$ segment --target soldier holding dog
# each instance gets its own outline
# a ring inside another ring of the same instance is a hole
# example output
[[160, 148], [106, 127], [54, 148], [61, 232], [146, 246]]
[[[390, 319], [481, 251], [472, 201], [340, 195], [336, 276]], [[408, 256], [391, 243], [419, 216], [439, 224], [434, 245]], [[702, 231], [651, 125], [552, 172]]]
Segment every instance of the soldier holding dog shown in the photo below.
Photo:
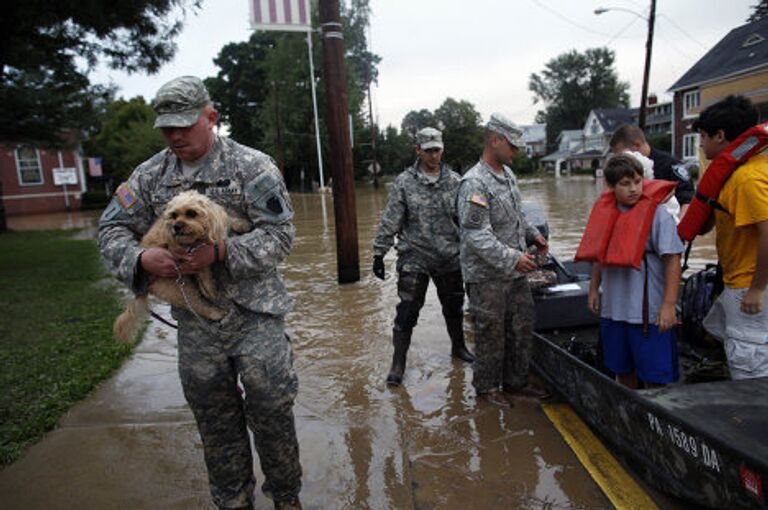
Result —
[[[158, 115], [154, 126], [160, 128], [168, 147], [140, 165], [120, 188], [100, 219], [98, 239], [100, 250], [111, 271], [137, 295], [146, 294], [151, 278], [193, 274], [210, 266], [222, 297], [216, 304], [229, 312], [220, 322], [208, 321], [185, 309], [175, 308], [171, 311], [178, 322], [179, 372], [184, 394], [194, 414], [201, 435], [213, 502], [220, 508], [252, 508], [255, 482], [248, 426], [252, 431], [265, 479], [262, 489], [278, 509], [300, 509], [301, 471], [293, 410], [298, 384], [292, 365], [292, 350], [284, 328], [284, 318], [293, 305], [276, 266], [288, 256], [294, 238], [293, 211], [283, 180], [271, 157], [213, 133], [218, 115], [200, 78], [185, 75], [162, 85], [152, 104]], [[138, 242], [174, 196], [192, 188], [223, 206], [229, 213], [248, 220], [254, 228], [248, 233], [229, 236], [225, 242], [202, 246], [191, 253], [172, 253], [162, 248], [143, 249]], [[238, 377], [245, 391], [244, 398], [237, 390]]]

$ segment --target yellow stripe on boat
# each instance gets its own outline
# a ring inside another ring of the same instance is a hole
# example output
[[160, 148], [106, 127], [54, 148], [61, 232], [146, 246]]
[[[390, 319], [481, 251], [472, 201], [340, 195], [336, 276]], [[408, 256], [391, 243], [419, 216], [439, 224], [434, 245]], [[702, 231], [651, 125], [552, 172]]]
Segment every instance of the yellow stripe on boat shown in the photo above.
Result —
[[577, 415], [568, 404], [545, 404], [541, 407], [592, 477], [617, 510], [659, 509], [657, 505], [628, 473]]

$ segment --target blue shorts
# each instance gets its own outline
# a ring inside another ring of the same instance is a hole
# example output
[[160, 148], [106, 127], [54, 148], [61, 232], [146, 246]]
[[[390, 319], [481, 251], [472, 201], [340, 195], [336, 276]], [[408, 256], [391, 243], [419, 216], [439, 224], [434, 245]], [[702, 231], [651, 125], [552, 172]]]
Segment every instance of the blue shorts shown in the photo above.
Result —
[[662, 333], [655, 324], [649, 324], [648, 336], [643, 336], [642, 325], [601, 318], [600, 327], [604, 364], [608, 369], [617, 374], [629, 374], [636, 371], [639, 379], [647, 383], [660, 384], [666, 384], [677, 381], [679, 377], [679, 367], [676, 337], [676, 333], [674, 328]]

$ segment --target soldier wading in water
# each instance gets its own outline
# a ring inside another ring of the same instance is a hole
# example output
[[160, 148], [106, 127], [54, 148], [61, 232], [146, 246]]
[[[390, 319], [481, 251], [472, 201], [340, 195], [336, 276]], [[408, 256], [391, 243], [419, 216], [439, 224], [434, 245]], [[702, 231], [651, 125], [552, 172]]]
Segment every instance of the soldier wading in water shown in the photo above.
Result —
[[416, 134], [417, 161], [398, 176], [394, 182], [373, 243], [373, 274], [383, 280], [385, 276], [384, 256], [397, 238], [398, 303], [393, 331], [394, 355], [386, 383], [393, 385], [401, 385], [413, 329], [417, 323], [430, 279], [435, 283], [452, 346], [452, 355], [470, 363], [475, 358], [467, 349], [464, 341], [463, 320], [464, 289], [459, 259], [459, 237], [456, 213], [456, 198], [460, 177], [440, 161], [444, 149], [441, 132], [433, 128], [424, 128]]

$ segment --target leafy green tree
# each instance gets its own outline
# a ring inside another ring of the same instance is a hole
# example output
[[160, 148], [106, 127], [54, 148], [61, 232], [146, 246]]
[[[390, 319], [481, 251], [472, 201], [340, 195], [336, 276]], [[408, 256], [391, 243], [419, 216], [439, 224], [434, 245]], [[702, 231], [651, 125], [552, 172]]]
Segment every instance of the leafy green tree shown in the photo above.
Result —
[[139, 96], [128, 101], [121, 99], [108, 105], [104, 119], [101, 131], [85, 142], [83, 147], [87, 155], [101, 157], [104, 173], [112, 178], [115, 183], [125, 180], [134, 169], [138, 165], [165, 147], [165, 143], [159, 130], [153, 128], [155, 115], [151, 106], [147, 104], [143, 97]]
[[401, 122], [401, 131], [409, 136], [414, 144], [416, 132], [426, 127], [432, 127], [437, 128], [437, 121], [433, 113], [426, 109], [422, 109], [417, 111], [414, 110], [407, 113]]
[[746, 22], [753, 22], [758, 21], [768, 16], [768, 0], [762, 0], [757, 4], [751, 6], [752, 12], [748, 18]]
[[481, 125], [481, 117], [472, 104], [465, 100], [457, 101], [448, 97], [434, 113], [435, 120], [443, 133], [443, 139], [445, 146], [443, 161], [452, 167], [456, 171], [461, 173], [475, 164], [478, 160], [483, 147], [483, 131]]
[[382, 173], [396, 174], [401, 172], [404, 168], [411, 165], [415, 160], [414, 144], [412, 138], [404, 132], [398, 132], [397, 128], [390, 125], [383, 132], [378, 134], [377, 139], [377, 146], [378, 160], [382, 169]]
[[530, 76], [529, 88], [534, 94], [534, 102], [543, 102], [546, 108], [537, 113], [536, 122], [547, 124], [547, 139], [551, 148], [561, 130], [581, 128], [592, 108], [628, 107], [629, 101], [629, 83], [620, 81], [614, 67], [615, 55], [613, 51], [607, 48], [591, 48], [582, 53], [572, 50], [558, 56], [548, 62], [541, 74], [534, 73]]
[[0, 19], [0, 139], [17, 141], [60, 142], [58, 135], [62, 130], [90, 128], [97, 119], [98, 110], [110, 96], [110, 89], [89, 83], [88, 73], [98, 61], [103, 61], [112, 68], [135, 72], [141, 71], [156, 72], [163, 63], [171, 59], [175, 51], [174, 37], [179, 33], [187, 6], [196, 9], [202, 0], [131, 0], [120, 2], [108, 0], [91, 0], [87, 2], [30, 0], [5, 2]]
[[[317, 159], [306, 36], [302, 33], [256, 32], [247, 42], [227, 44], [213, 62], [220, 68], [217, 75], [205, 81], [220, 112], [222, 122], [229, 126], [230, 136], [237, 141], [257, 148], [271, 155], [282, 168], [287, 185], [292, 188], [298, 187], [302, 170], [306, 179], [317, 179]], [[353, 0], [342, 13], [342, 22], [345, 39], [349, 109], [352, 116], [355, 137], [354, 156], [356, 173], [361, 176], [372, 159], [365, 101], [368, 80], [374, 80], [377, 74], [376, 65], [381, 58], [367, 51], [365, 36], [369, 13], [368, 0]], [[329, 148], [322, 113], [326, 110], [324, 82], [320, 75], [317, 90], [320, 116], [323, 159], [328, 162]], [[315, 63], [322, 62], [322, 45], [318, 42], [313, 45]], [[322, 74], [322, 66], [315, 66], [315, 72]], [[326, 183], [331, 172], [326, 164]]]
[[482, 134], [481, 117], [472, 104], [465, 100], [456, 100], [452, 98], [447, 98], [433, 113], [426, 109], [410, 111], [404, 117], [401, 123], [401, 133], [410, 139], [412, 146], [415, 145], [415, 135], [417, 131], [426, 127], [433, 127], [442, 131], [445, 150], [442, 160], [458, 172], [462, 172], [473, 165], [478, 159], [482, 150]]

